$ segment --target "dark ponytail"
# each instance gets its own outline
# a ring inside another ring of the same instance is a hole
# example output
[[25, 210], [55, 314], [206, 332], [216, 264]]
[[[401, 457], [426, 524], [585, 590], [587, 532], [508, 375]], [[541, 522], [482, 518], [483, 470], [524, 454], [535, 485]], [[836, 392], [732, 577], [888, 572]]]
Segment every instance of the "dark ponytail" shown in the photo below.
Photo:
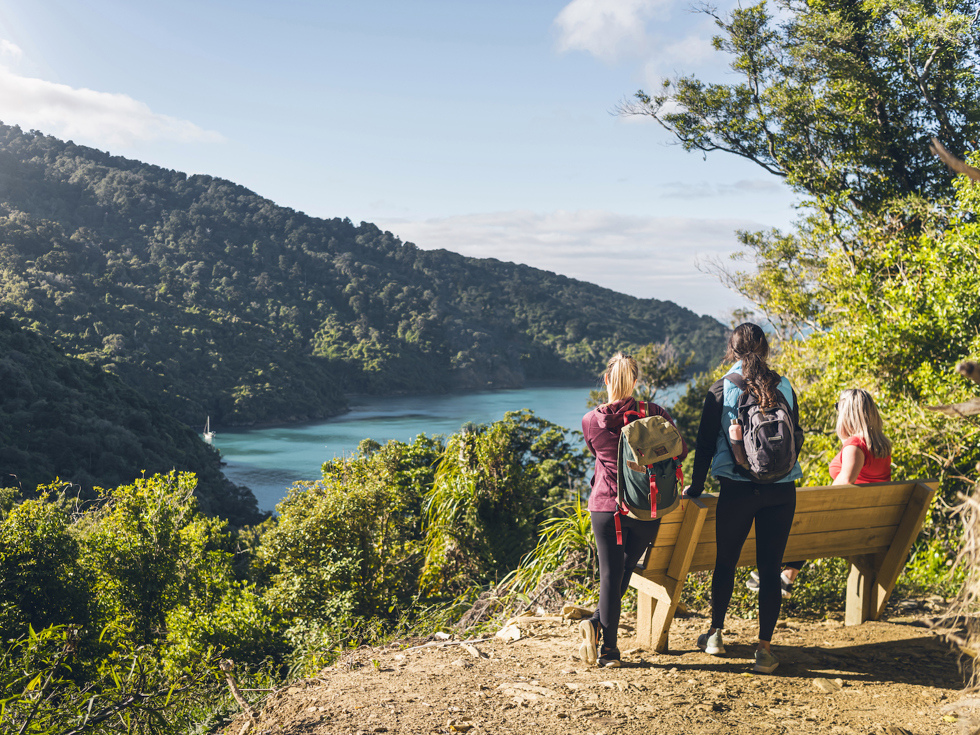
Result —
[[759, 326], [751, 323], [744, 323], [735, 328], [729, 339], [725, 360], [730, 362], [742, 360], [742, 375], [748, 385], [749, 389], [763, 408], [776, 405], [776, 393], [781, 377], [767, 365], [770, 348], [765, 333]]

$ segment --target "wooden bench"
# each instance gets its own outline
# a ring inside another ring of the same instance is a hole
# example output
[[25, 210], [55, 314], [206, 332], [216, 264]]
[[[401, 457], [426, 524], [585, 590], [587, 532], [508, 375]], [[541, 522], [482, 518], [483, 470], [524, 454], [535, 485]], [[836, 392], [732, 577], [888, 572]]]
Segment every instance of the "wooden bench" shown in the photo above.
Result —
[[[938, 487], [938, 480], [929, 479], [856, 486], [799, 487], [795, 517], [783, 561], [841, 557], [852, 564], [847, 583], [845, 624], [855, 625], [881, 616]], [[667, 649], [668, 634], [688, 573], [714, 569], [716, 551], [715, 534], [717, 495], [684, 500], [684, 507], [664, 517], [653, 544], [632, 575], [631, 585], [639, 591], [637, 632], [638, 644], [663, 652]], [[738, 566], [756, 566], [754, 524], [738, 561]]]

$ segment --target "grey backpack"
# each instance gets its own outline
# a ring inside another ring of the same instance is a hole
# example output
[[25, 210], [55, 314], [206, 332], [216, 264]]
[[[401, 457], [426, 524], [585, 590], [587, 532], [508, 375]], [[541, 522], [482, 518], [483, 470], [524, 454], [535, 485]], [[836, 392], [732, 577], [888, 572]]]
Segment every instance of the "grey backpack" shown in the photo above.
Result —
[[[736, 462], [735, 467], [737, 473], [756, 483], [766, 484], [776, 482], [790, 473], [795, 465], [802, 443], [802, 433], [797, 436], [791, 407], [781, 391], [775, 390], [776, 402], [774, 406], [761, 406], [742, 376], [731, 372], [724, 377], [742, 391], [736, 407], [736, 420], [741, 427], [745, 453], [745, 463]], [[737, 456], [733, 449], [733, 457]]]

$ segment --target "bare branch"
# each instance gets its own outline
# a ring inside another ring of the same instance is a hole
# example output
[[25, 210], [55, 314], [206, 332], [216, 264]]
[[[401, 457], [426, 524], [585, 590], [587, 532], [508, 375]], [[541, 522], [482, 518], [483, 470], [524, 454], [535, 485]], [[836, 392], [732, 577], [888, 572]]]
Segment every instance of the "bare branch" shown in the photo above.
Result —
[[961, 174], [968, 176], [971, 180], [980, 181], [980, 170], [967, 164], [950, 153], [937, 138], [933, 137], [930, 144], [930, 150], [955, 172]]

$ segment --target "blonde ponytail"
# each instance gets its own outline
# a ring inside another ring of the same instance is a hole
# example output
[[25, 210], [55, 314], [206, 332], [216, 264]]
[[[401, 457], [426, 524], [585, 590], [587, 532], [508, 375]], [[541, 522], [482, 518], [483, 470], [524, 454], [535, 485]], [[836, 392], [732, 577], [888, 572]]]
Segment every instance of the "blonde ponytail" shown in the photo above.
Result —
[[639, 368], [635, 359], [630, 355], [618, 351], [608, 360], [605, 378], [609, 402], [614, 402], [631, 397], [634, 386], [639, 376]]

